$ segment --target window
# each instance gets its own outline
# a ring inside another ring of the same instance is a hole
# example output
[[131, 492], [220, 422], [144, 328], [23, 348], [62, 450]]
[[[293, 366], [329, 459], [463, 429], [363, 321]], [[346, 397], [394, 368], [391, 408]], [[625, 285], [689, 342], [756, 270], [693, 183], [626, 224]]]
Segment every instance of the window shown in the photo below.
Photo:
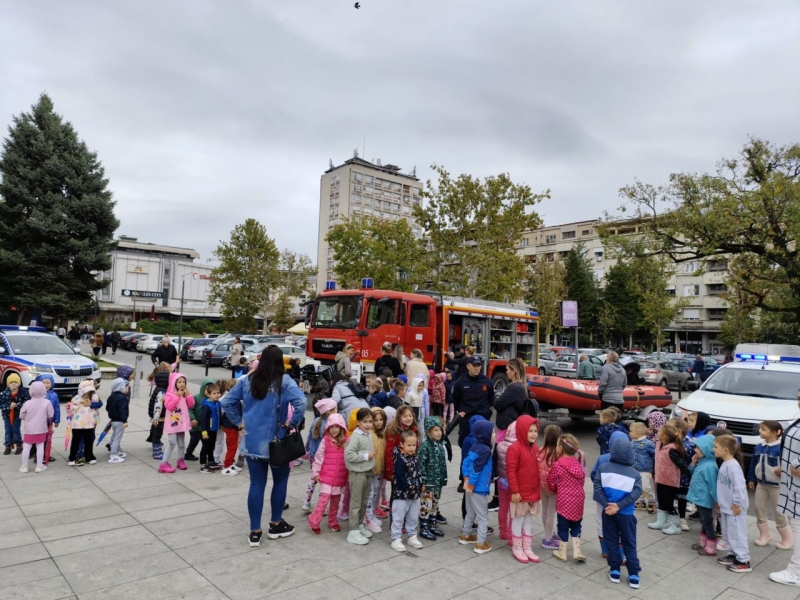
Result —
[[562, 239], [573, 239], [577, 236], [575, 231], [569, 231], [567, 232], [562, 232]]
[[333, 260], [328, 260], [327, 263], [327, 268], [329, 269], [333, 269], [334, 265], [335, 264]]
[[[343, 326], [349, 326], [353, 327], [357, 326], [361, 308], [361, 298], [354, 296], [327, 296], [318, 300], [314, 310], [312, 327], [329, 328], [340, 328]], [[332, 274], [330, 271], [328, 279], [332, 279]]]
[[390, 202], [384, 201], [383, 204], [383, 209], [386, 210], [391, 210], [392, 203]]
[[405, 215], [410, 214], [410, 208], [407, 206], [403, 206], [402, 209], [402, 213]]
[[671, 296], [675, 296], [676, 294], [676, 288], [673, 284], [672, 286], [668, 286], [665, 291], [667, 295]]
[[415, 238], [420, 236], [420, 230], [416, 228], [412, 228], [412, 233]]
[[360, 213], [361, 211], [361, 207], [359, 206], [353, 206], [352, 209], [353, 213]]
[[727, 260], [713, 260], [709, 262], [709, 271], [727, 271], [728, 267]]
[[[111, 282], [109, 281], [109, 283], [106, 287], [99, 291], [98, 301], [111, 301]], [[103, 280], [111, 280], [112, 278], [112, 271], [104, 271], [99, 274], [98, 279]]]
[[602, 268], [597, 268], [599, 269], [594, 269], [593, 272], [594, 277], [597, 282], [601, 282], [603, 280], [604, 274], [604, 269]]
[[420, 206], [420, 199], [417, 197], [415, 197], [413, 201], [414, 205], [419, 206]]
[[366, 185], [364, 190], [367, 194], [371, 194], [374, 192], [374, 188], [371, 186]]
[[726, 284], [722, 283], [715, 284], [708, 284], [708, 291], [709, 295], [720, 295], [726, 293], [727, 289]]
[[380, 187], [382, 183], [382, 181], [381, 179], [376, 177], [374, 181], [376, 187]]
[[328, 258], [332, 258], [333, 254], [333, 250], [331, 249], [329, 249], [328, 252]]
[[420, 189], [418, 188], [413, 188], [412, 191], [412, 195], [415, 196], [419, 196], [420, 194]]
[[402, 196], [398, 193], [393, 193], [393, 199], [397, 201], [400, 201], [401, 197]]
[[406, 184], [405, 183], [402, 187], [403, 192], [405, 193], [409, 193], [410, 191], [410, 186]]
[[395, 182], [392, 187], [393, 191], [398, 192], [402, 191], [401, 190], [401, 188], [400, 184], [396, 184]]
[[715, 321], [720, 321], [724, 319], [727, 309], [723, 308], [718, 308], [714, 309], [708, 309], [708, 319]]
[[374, 176], [366, 176], [365, 179], [365, 183], [369, 184], [373, 183], [374, 178], [372, 177]]
[[365, 208], [364, 211], [364, 213], [368, 215], [372, 215], [373, 213], [373, 209], [369, 208]]
[[689, 262], [684, 263], [684, 270], [683, 268], [684, 273], [695, 273], [698, 269], [700, 264], [696, 261], [691, 261]]
[[591, 230], [586, 229], [588, 230], [582, 230], [581, 234], [582, 236], [586, 236], [590, 235], [591, 231]]
[[353, 190], [354, 192], [358, 192], [360, 193], [362, 189], [362, 186], [359, 184], [354, 184], [353, 186]]
[[695, 296], [699, 296], [699, 285], [684, 285], [683, 290], [683, 296], [690, 297]]
[[430, 318], [430, 310], [428, 305], [412, 305], [410, 308], [409, 326], [414, 327], [428, 327]]
[[369, 198], [365, 198], [367, 197], [363, 198], [363, 204], [366, 206], [371, 206], [372, 204], [372, 200]]
[[354, 180], [359, 182], [362, 181], [362, 174], [357, 172], [355, 172], [354, 175]]
[[359, 195], [353, 195], [352, 200], [353, 204], [361, 204], [361, 196]]
[[403, 194], [402, 199], [405, 204], [409, 204], [410, 202], [410, 196], [406, 195], [404, 195]]
[[401, 211], [400, 210], [400, 204], [395, 203], [394, 205], [393, 203], [393, 210], [397, 212]]
[[545, 262], [554, 262], [555, 260], [555, 254], [551, 252], [552, 253], [549, 253], [545, 254]]
[[549, 244], [551, 243], [555, 243], [556, 241], [556, 235], [554, 234], [551, 235], [548, 235], [547, 234], [545, 243]]
[[396, 300], [391, 300], [383, 302], [377, 299], [371, 299], [369, 303], [367, 318], [367, 329], [374, 329], [384, 325], [393, 325], [398, 324], [397, 319], [398, 313]]
[[683, 314], [684, 320], [700, 320], [700, 309], [684, 309]]
[[383, 187], [388, 190], [392, 189], [391, 188], [391, 182], [386, 180], [383, 180]]
[[520, 244], [520, 247], [528, 247], [529, 245], [529, 238], [527, 237], [523, 237]]

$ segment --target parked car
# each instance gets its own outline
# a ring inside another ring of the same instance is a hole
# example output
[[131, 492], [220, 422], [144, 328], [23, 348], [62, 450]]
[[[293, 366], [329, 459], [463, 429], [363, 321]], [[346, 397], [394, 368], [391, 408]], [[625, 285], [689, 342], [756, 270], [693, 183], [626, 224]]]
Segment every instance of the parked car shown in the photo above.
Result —
[[271, 344], [260, 344], [247, 349], [245, 355], [249, 362], [255, 360], [261, 353], [264, 349], [270, 345], [274, 345], [280, 348], [284, 355], [284, 363], [288, 365], [288, 358], [296, 358], [300, 359], [300, 367], [305, 366], [307, 358], [304, 349], [290, 344]]
[[148, 335], [138, 340], [136, 350], [148, 354], [152, 354], [165, 336], [163, 335]]
[[554, 369], [554, 364], [557, 358], [555, 353], [550, 351], [546, 351], [539, 354], [538, 365], [538, 371], [539, 375], [544, 375], [553, 376], [554, 374], [553, 367]]
[[181, 360], [187, 360], [191, 362], [200, 362], [202, 359], [202, 349], [207, 346], [214, 345], [216, 341], [210, 338], [198, 338], [190, 341], [184, 344], [180, 354]]
[[[577, 379], [578, 355], [574, 354], [564, 354], [557, 357], [554, 367], [554, 375], [558, 377]], [[594, 369], [597, 380], [602, 373], [603, 363], [597, 356], [591, 355], [587, 355]]]
[[[700, 381], [703, 382], [707, 379], [717, 370], [723, 365], [711, 357], [707, 356], [703, 357], [704, 365], [705, 365], [703, 370], [700, 374]], [[691, 373], [691, 368], [689, 372]]]
[[136, 345], [139, 339], [147, 335], [142, 333], [134, 333], [134, 334], [124, 339], [124, 340], [121, 344], [122, 348], [127, 350], [134, 351], [136, 350]]
[[[222, 366], [226, 368], [230, 368], [230, 362], [229, 358], [233, 344], [233, 340], [223, 343], [214, 345], [210, 345], [202, 347], [201, 359], [204, 363], [207, 359], [210, 366]], [[245, 354], [249, 348], [255, 345], [253, 340], [240, 338]]]
[[671, 389], [686, 389], [686, 384], [691, 377], [689, 373], [681, 371], [679, 366], [669, 361], [664, 360], [660, 361], [646, 361], [638, 361], [641, 367], [639, 374], [646, 382]]
[[605, 350], [600, 348], [579, 348], [578, 351], [578, 355], [584, 354], [588, 356], [599, 356], [607, 353]]
[[643, 357], [647, 354], [644, 351], [640, 350], [625, 350], [620, 354], [623, 356], [639, 357]]

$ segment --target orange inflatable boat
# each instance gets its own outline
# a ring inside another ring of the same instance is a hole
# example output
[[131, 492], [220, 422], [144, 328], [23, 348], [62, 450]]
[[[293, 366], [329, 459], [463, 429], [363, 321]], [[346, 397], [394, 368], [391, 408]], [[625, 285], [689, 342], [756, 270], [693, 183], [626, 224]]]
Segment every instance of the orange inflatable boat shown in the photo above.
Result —
[[[543, 410], [557, 408], [562, 408], [579, 411], [592, 411], [600, 409], [600, 399], [598, 395], [598, 381], [567, 379], [553, 376], [527, 375], [529, 394], [537, 400]], [[671, 393], [665, 388], [658, 386], [643, 385], [626, 387], [623, 392], [624, 404], [623, 410], [633, 410], [651, 406], [662, 408], [669, 407], [673, 400]]]

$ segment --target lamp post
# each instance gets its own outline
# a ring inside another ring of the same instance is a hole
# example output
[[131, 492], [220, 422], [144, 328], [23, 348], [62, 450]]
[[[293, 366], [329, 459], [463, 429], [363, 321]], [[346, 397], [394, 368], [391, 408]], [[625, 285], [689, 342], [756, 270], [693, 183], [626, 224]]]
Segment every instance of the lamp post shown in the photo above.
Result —
[[179, 327], [179, 334], [178, 355], [180, 359], [180, 353], [182, 349], [182, 334], [183, 316], [184, 302], [185, 282], [185, 278], [187, 275], [191, 275], [194, 273], [191, 272], [181, 275], [182, 279], [181, 292], [180, 306]]

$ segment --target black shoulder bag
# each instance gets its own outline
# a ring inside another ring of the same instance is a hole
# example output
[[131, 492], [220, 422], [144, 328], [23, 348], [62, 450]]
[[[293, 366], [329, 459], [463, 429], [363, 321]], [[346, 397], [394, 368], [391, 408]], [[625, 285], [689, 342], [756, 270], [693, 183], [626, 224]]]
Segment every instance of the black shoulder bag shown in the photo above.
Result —
[[284, 437], [279, 439], [278, 434], [279, 428], [289, 428], [281, 421], [283, 404], [281, 391], [278, 391], [279, 401], [277, 407], [277, 414], [278, 426], [274, 440], [269, 443], [269, 463], [273, 466], [278, 467], [282, 467], [303, 456], [306, 452], [305, 446], [299, 431], [296, 429], [289, 430]]

